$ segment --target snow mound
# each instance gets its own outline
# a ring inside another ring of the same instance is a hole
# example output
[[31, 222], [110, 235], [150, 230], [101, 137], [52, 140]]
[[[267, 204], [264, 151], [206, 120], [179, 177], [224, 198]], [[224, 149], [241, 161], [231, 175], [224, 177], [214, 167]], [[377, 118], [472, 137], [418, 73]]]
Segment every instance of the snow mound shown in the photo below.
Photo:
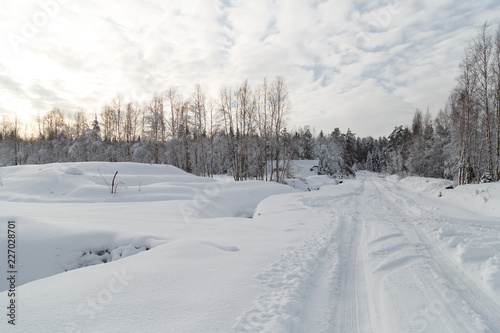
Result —
[[65, 174], [76, 175], [84, 175], [84, 171], [81, 170], [81, 169], [74, 167], [70, 167], [65, 170]]
[[500, 291], [500, 253], [497, 253], [495, 256], [487, 260], [486, 264], [483, 270], [483, 278], [493, 291], [496, 293]]
[[492, 245], [486, 244], [479, 244], [475, 243], [471, 244], [461, 242], [457, 246], [457, 255], [461, 260], [462, 262], [477, 261], [483, 261], [494, 256], [499, 252], [498, 248]]
[[447, 190], [443, 192], [442, 198], [447, 201], [458, 203], [460, 203], [471, 211], [491, 216], [498, 216], [500, 213], [500, 182], [495, 182], [497, 183], [461, 185], [452, 190]]
[[317, 172], [318, 160], [295, 160], [291, 161], [291, 171], [294, 177], [308, 177], [317, 175]]
[[297, 160], [295, 161], [291, 161], [292, 167], [291, 166], [292, 173], [294, 177], [290, 179], [286, 179], [286, 184], [300, 190], [305, 191], [309, 191], [318, 190], [322, 187], [326, 185], [338, 185], [342, 180], [332, 179], [325, 175], [318, 175], [317, 170], [318, 160]]
[[[2, 169], [2, 185], [0, 189], [0, 200], [15, 202], [50, 203], [94, 203], [107, 202], [111, 203], [126, 202], [133, 203], [140, 202], [179, 201], [178, 207], [185, 208], [185, 218], [232, 216], [251, 217], [256, 206], [262, 199], [270, 195], [287, 193], [293, 191], [287, 186], [270, 182], [253, 181], [245, 182], [234, 182], [231, 177], [204, 178], [189, 174], [171, 165], [154, 165], [134, 163], [85, 162], [87, 163], [58, 163], [43, 165], [8, 167]], [[111, 194], [112, 179], [118, 170], [115, 180], [116, 194]], [[240, 195], [245, 196], [245, 200], [241, 200]]]
[[133, 201], [162, 200], [165, 196], [157, 196], [161, 190], [167, 190], [162, 185], [159, 190], [158, 185], [169, 183], [169, 185], [179, 184], [185, 188], [186, 184], [197, 183], [201, 186], [210, 180], [197, 177], [171, 166], [130, 163], [85, 162], [87, 163], [58, 163], [42, 165], [33, 165], [6, 167], [2, 168], [3, 185], [0, 192], [0, 200], [11, 201], [36, 202], [97, 202], [108, 201], [111, 197], [110, 187], [114, 174], [118, 171], [116, 179], [117, 188], [117, 195], [112, 197], [114, 201]]
[[431, 195], [437, 194], [441, 191], [445, 190], [447, 186], [448, 187], [453, 185], [453, 182], [448, 180], [442, 179], [429, 178], [417, 177], [411, 176], [413, 177], [406, 177], [400, 180], [399, 183], [408, 189], [416, 192], [427, 193]]
[[338, 185], [341, 181], [336, 179], [332, 179], [325, 175], [319, 175], [315, 176], [305, 177], [300, 177], [292, 179], [286, 179], [286, 183], [294, 188], [304, 191], [318, 190], [322, 187], [326, 185]]

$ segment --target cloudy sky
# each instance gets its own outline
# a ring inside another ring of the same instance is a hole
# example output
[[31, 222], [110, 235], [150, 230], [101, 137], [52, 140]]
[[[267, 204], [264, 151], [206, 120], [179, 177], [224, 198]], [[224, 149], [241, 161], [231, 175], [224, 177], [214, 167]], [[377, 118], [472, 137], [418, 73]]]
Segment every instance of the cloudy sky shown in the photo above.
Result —
[[285, 78], [293, 105], [289, 118], [289, 129], [306, 125], [329, 132], [338, 127], [344, 132], [349, 128], [359, 136], [387, 136], [397, 124], [410, 124], [415, 108], [428, 109], [434, 114], [445, 105], [466, 45], [486, 20], [496, 29], [500, 15], [499, 0], [458, 1], [454, 0], [254, 0], [39, 0], [8, 1], [0, 0], [0, 114], [16, 114], [24, 122], [57, 106], [68, 114], [82, 108], [93, 115], [119, 92], [129, 99], [140, 101], [174, 86], [188, 98], [198, 82], [209, 97], [215, 97], [222, 86], [236, 87], [246, 78], [252, 86], [259, 85], [265, 76], [270, 80], [279, 74]]

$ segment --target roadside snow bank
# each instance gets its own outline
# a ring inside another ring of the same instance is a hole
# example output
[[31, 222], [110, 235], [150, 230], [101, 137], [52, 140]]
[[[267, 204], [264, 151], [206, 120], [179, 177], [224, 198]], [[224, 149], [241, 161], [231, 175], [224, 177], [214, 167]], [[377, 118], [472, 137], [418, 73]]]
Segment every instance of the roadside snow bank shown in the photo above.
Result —
[[411, 191], [416, 192], [428, 197], [440, 197], [444, 201], [463, 207], [470, 211], [484, 215], [493, 216], [500, 216], [500, 182], [492, 183], [462, 185], [452, 189], [446, 188], [454, 185], [450, 180], [427, 178], [420, 177], [407, 177], [400, 180], [398, 184]]
[[[448, 180], [431, 178], [417, 177], [406, 177], [400, 180], [398, 183], [407, 189], [416, 192], [418, 192], [429, 195], [437, 195], [448, 187], [453, 185], [453, 182]], [[396, 177], [395, 175], [390, 177]]]
[[[493, 296], [500, 305], [500, 183], [493, 183], [462, 185], [452, 189], [445, 189], [453, 184], [447, 180], [416, 177], [408, 177], [398, 181], [395, 177], [390, 180], [407, 190], [412, 190], [415, 194], [412, 205], [420, 203], [423, 197], [430, 199], [433, 203], [420, 204], [418, 208], [423, 211], [431, 209], [438, 210], [443, 219], [435, 221], [428, 221], [427, 231], [436, 241], [444, 252], [448, 254], [458, 265], [465, 268], [469, 275], [474, 280]], [[435, 207], [439, 202], [439, 208]]]
[[474, 184], [458, 186], [458, 187], [452, 190], [447, 190], [443, 192], [442, 198], [450, 202], [454, 202], [465, 206], [470, 210], [483, 215], [496, 216], [500, 216], [500, 182], [494, 183]]

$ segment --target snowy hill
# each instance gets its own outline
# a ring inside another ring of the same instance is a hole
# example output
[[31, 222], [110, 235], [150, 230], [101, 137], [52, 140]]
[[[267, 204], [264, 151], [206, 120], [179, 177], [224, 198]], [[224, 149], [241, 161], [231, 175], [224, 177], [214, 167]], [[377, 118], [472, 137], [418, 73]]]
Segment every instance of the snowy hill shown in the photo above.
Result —
[[[235, 182], [227, 177], [199, 178], [172, 167], [129, 163], [69, 163], [0, 168], [0, 226], [0, 269], [7, 275], [7, 221], [15, 221], [17, 266], [16, 287], [16, 326], [10, 325], [6, 315], [0, 322], [0, 332], [396, 332], [416, 331], [449, 332], [494, 332], [500, 330], [500, 214], [498, 207], [500, 192], [498, 184], [472, 185], [446, 190], [447, 182], [433, 179], [381, 177], [371, 173], [361, 173], [339, 185], [324, 185], [317, 191], [257, 181]], [[310, 170], [311, 161], [296, 164], [296, 177], [301, 177], [302, 184], [308, 184], [317, 177]], [[0, 300], [6, 314], [9, 300], [9, 280], [0, 279]], [[108, 185], [117, 170], [117, 193], [112, 195]]]

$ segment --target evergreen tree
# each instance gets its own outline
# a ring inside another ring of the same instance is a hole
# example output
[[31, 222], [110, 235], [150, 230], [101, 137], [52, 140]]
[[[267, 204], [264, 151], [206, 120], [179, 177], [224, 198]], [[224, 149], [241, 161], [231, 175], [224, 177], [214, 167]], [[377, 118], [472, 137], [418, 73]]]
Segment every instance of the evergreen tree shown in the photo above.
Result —
[[356, 139], [354, 134], [348, 129], [347, 133], [341, 136], [341, 140], [343, 144], [342, 155], [342, 159], [343, 163], [342, 168], [342, 174], [348, 177], [355, 177], [355, 171], [354, 166], [357, 160], [356, 153]]

